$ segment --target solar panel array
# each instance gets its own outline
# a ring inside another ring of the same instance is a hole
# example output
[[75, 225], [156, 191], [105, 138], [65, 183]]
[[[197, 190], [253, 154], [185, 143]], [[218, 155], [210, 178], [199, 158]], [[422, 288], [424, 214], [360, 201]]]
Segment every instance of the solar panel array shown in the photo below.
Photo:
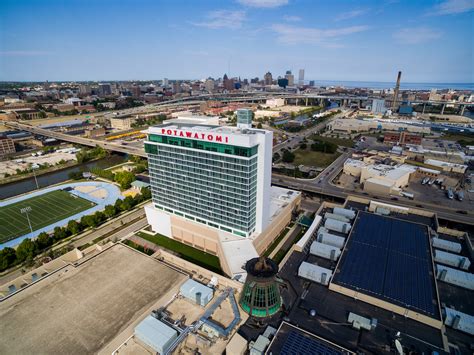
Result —
[[356, 220], [339, 266], [339, 270], [333, 278], [333, 282], [358, 291], [439, 319], [436, 301], [436, 296], [430, 251], [428, 231], [426, 226], [406, 221], [360, 211]]
[[314, 355], [337, 355], [344, 354], [343, 352], [328, 344], [318, 340], [319, 339], [308, 337], [298, 332], [291, 330], [288, 334], [287, 338], [282, 346], [280, 354], [283, 355], [293, 355], [297, 354]]

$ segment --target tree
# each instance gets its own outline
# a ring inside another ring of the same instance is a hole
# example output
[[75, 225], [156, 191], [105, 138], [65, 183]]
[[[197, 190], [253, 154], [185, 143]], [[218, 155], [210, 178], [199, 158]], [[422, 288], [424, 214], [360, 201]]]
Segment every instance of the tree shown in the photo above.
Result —
[[47, 115], [44, 111], [40, 111], [39, 113], [39, 117], [42, 118], [46, 118], [47, 116]]
[[134, 199], [130, 196], [127, 196], [122, 202], [122, 208], [124, 211], [127, 210], [131, 209], [135, 204], [135, 203]]
[[73, 220], [72, 220], [68, 222], [67, 227], [66, 227], [70, 234], [73, 235], [78, 233], [82, 230], [82, 226], [77, 221]]
[[0, 271], [6, 270], [8, 268], [14, 264], [17, 259], [15, 249], [8, 247], [5, 248], [1, 250], [0, 251]]
[[262, 129], [262, 123], [259, 122], [257, 125], [258, 130], [259, 129]]
[[53, 238], [50, 237], [48, 233], [43, 232], [39, 234], [35, 241], [38, 250], [42, 250], [48, 247], [53, 244]]
[[135, 175], [131, 172], [125, 171], [120, 171], [115, 174], [114, 180], [119, 184], [122, 189], [126, 189], [130, 188], [131, 184], [135, 179]]
[[307, 148], [307, 144], [306, 143], [302, 143], [301, 145], [300, 143], [300, 149], [304, 150], [305, 149]]
[[290, 163], [294, 161], [295, 157], [295, 155], [291, 152], [287, 150], [284, 150], [283, 153], [282, 161], [286, 163]]
[[152, 195], [151, 197], [151, 192], [150, 188], [143, 187], [140, 191], [143, 199], [143, 201], [150, 199], [151, 199]]
[[26, 238], [19, 244], [16, 250], [16, 255], [17, 259], [19, 262], [23, 262], [25, 260], [29, 257], [33, 257], [35, 256], [36, 248], [35, 244], [28, 238]]
[[107, 205], [106, 207], [105, 205], [104, 213], [107, 218], [109, 218], [113, 217], [117, 214], [117, 210], [115, 206], [113, 205]]
[[83, 175], [82, 176], [82, 172], [78, 171], [73, 171], [68, 174], [68, 176], [69, 178], [74, 180], [78, 180], [82, 179]]
[[96, 219], [95, 215], [87, 215], [81, 218], [81, 223], [82, 223], [90, 227], [96, 227], [99, 223]]
[[61, 240], [67, 237], [67, 229], [60, 227], [55, 227], [54, 230], [54, 239], [57, 240]]
[[278, 153], [274, 153], [273, 157], [273, 161], [276, 161], [280, 159], [280, 154]]

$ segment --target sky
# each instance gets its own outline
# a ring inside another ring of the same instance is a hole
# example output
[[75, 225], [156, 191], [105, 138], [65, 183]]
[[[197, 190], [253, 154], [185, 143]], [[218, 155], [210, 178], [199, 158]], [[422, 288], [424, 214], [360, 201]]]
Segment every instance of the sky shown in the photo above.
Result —
[[129, 0], [2, 0], [0, 7], [0, 81], [137, 80], [218, 78], [226, 74], [243, 78], [262, 77], [269, 70], [275, 78], [289, 70], [297, 75], [299, 69], [304, 67], [306, 80], [376, 81], [395, 81], [398, 70], [403, 72], [402, 81], [409, 82], [449, 83], [474, 83], [474, 0], [405, 1], [387, 0], [368, 1], [362, 0]]

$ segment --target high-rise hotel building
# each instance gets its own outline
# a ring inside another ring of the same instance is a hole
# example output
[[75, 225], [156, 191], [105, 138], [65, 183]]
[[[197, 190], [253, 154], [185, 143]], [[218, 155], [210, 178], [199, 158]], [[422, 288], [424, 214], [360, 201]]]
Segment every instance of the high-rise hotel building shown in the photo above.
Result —
[[252, 238], [263, 233], [267, 228], [271, 220], [271, 200], [272, 196], [271, 177], [273, 132], [251, 128], [251, 111], [243, 110], [237, 113], [238, 121], [237, 127], [219, 126], [216, 118], [197, 118], [189, 117], [179, 118], [148, 129], [148, 138], [145, 144], [148, 160], [152, 193], [152, 205], [146, 208], [147, 218], [154, 231], [221, 256], [222, 252], [222, 240], [243, 239]]

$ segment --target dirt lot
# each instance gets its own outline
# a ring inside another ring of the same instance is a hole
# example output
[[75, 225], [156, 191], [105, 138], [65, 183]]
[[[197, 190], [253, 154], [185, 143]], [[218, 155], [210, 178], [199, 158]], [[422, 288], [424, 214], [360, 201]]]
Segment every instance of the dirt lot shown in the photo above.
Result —
[[96, 353], [171, 289], [180, 284], [186, 276], [156, 261], [122, 245], [117, 245], [77, 267], [70, 266], [10, 298], [0, 304], [0, 354], [50, 354], [54, 353], [73, 354]]

